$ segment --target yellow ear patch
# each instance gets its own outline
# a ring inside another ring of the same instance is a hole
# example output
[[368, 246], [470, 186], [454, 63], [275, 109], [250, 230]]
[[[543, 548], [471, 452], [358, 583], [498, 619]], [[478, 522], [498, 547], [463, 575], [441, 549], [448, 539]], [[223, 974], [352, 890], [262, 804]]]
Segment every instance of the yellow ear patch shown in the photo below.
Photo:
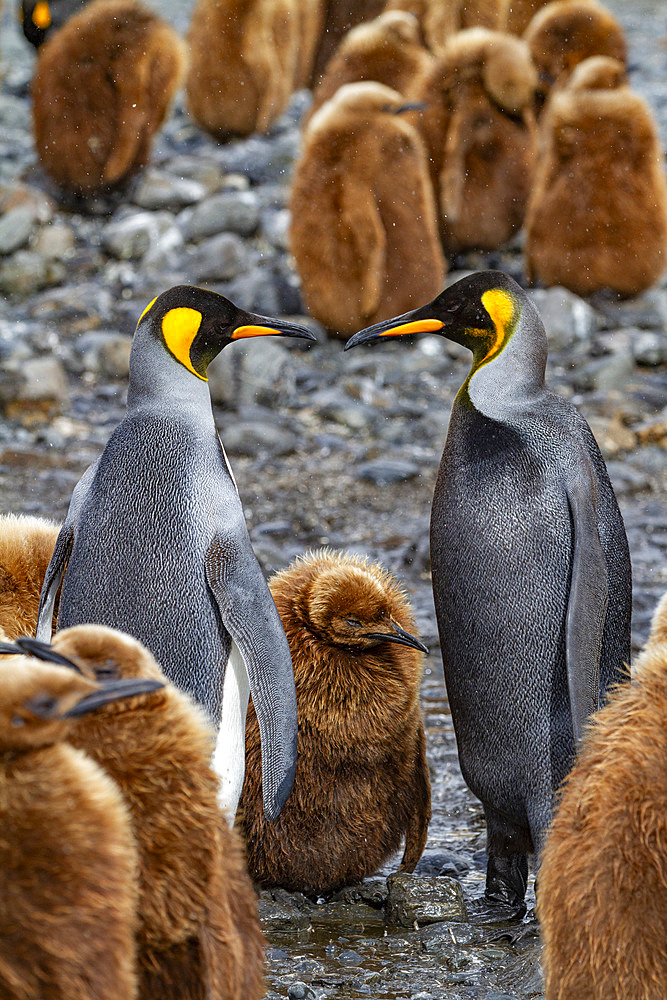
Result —
[[44, 29], [48, 28], [51, 24], [52, 20], [48, 3], [44, 0], [40, 0], [35, 6], [32, 13], [32, 19], [33, 23], [37, 28]]
[[152, 307], [158, 297], [156, 296], [145, 308], [142, 312], [137, 322], [137, 326]]
[[501, 289], [490, 289], [482, 294], [481, 298], [482, 304], [494, 323], [495, 329], [495, 335], [494, 342], [485, 356], [478, 364], [481, 364], [495, 355], [503, 343], [514, 318], [515, 310], [515, 304], [510, 294]]
[[195, 370], [190, 359], [190, 350], [194, 339], [201, 325], [202, 315], [199, 311], [186, 307], [180, 307], [169, 310], [162, 319], [162, 331], [166, 345], [170, 351], [179, 362], [198, 378], [207, 381], [207, 379]]

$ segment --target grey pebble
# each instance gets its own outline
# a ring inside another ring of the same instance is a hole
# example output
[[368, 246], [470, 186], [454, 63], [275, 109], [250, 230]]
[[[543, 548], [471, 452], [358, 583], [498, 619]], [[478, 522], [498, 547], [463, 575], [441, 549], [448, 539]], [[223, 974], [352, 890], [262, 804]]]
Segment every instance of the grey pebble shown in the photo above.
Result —
[[260, 219], [259, 205], [257, 197], [251, 190], [238, 192], [223, 192], [210, 196], [198, 204], [196, 208], [187, 210], [176, 218], [187, 242], [198, 242], [208, 237], [224, 232], [230, 232], [246, 237], [252, 236], [257, 230]]
[[357, 468], [356, 473], [358, 478], [371, 482], [379, 486], [385, 486], [410, 479], [420, 474], [420, 468], [413, 463], [404, 460], [379, 458], [372, 461], [364, 463]]
[[24, 204], [11, 209], [0, 216], [0, 255], [7, 255], [27, 245], [35, 228], [34, 213], [30, 207]]
[[188, 270], [195, 282], [215, 282], [231, 280], [248, 269], [251, 259], [251, 255], [246, 242], [240, 237], [233, 233], [221, 233], [200, 242], [188, 264]]
[[174, 177], [171, 173], [149, 168], [140, 177], [132, 194], [132, 202], [145, 210], [152, 211], [167, 209], [176, 211], [190, 205], [196, 204], [204, 200], [208, 192], [204, 184], [192, 179]]

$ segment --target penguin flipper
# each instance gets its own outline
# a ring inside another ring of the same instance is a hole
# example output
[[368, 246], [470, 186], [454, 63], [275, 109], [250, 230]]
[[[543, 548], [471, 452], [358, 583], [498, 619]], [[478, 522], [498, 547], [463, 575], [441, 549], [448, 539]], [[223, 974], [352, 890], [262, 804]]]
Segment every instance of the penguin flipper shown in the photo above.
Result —
[[277, 609], [250, 545], [228, 533], [218, 533], [212, 541], [206, 555], [206, 573], [207, 581], [217, 603], [223, 624], [241, 653], [248, 675], [249, 683], [260, 730], [264, 811], [270, 821], [278, 816], [292, 788], [296, 766], [297, 728], [296, 697], [290, 651]]
[[365, 183], [356, 180], [351, 174], [345, 177], [341, 200], [341, 222], [349, 228], [347, 241], [354, 248], [354, 255], [359, 274], [354, 291], [358, 294], [362, 317], [371, 318], [380, 307], [386, 269], [386, 234], [374, 193]]
[[[572, 522], [573, 535], [572, 568], [566, 620], [566, 665], [572, 722], [576, 744], [581, 740], [585, 724], [590, 715], [599, 708], [599, 670], [603, 633], [608, 601], [608, 577], [606, 560], [598, 532], [596, 513], [596, 490], [592, 467], [587, 456], [582, 454], [583, 461], [572, 465], [581, 472], [566, 483], [566, 491]], [[583, 464], [589, 474], [580, 469]]]
[[92, 482], [99, 463], [99, 459], [88, 467], [74, 488], [65, 521], [58, 536], [54, 550], [46, 572], [40, 598], [35, 638], [43, 642], [50, 643], [52, 635], [54, 609], [57, 592], [64, 575], [74, 542], [75, 531], [81, 508]]

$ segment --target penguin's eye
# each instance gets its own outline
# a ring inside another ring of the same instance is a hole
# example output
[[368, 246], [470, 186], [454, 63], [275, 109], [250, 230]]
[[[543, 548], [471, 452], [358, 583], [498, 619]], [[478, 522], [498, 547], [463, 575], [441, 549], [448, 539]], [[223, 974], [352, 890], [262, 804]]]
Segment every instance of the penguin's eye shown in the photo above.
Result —
[[47, 718], [54, 714], [57, 709], [58, 705], [57, 699], [45, 694], [38, 695], [26, 702], [25, 706], [29, 711], [42, 718]]
[[96, 668], [95, 673], [97, 679], [101, 680], [113, 678], [117, 678], [119, 675], [118, 665], [112, 660], [107, 660]]
[[352, 617], [349, 617], [345, 619], [347, 623], [351, 626], [356, 628], [361, 627], [361, 622], [356, 619]]

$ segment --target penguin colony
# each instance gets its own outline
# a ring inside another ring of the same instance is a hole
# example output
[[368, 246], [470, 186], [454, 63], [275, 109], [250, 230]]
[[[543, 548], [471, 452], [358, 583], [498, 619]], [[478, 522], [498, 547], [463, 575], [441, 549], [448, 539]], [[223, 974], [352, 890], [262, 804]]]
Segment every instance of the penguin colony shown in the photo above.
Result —
[[[223, 805], [234, 815], [243, 780], [245, 713], [250, 688], [262, 731], [264, 804], [268, 815], [275, 818], [290, 791], [296, 760], [296, 706], [289, 648], [274, 604], [250, 544], [239, 495], [215, 427], [206, 375], [209, 362], [227, 345], [242, 338], [277, 335], [315, 340], [307, 328], [245, 312], [219, 294], [190, 286], [176, 286], [151, 301], [139, 318], [132, 345], [126, 417], [115, 430], [98, 460], [84, 473], [75, 490], [44, 581], [36, 638], [50, 640], [55, 595], [62, 580], [58, 623], [61, 628], [92, 621], [128, 632], [147, 645], [169, 678], [197, 699], [219, 730], [221, 741], [216, 753], [224, 770]], [[228, 696], [223, 707], [223, 679]]]
[[40, 49], [32, 89], [35, 145], [45, 170], [63, 190], [77, 196], [112, 189], [134, 175], [148, 160], [153, 136], [161, 125], [185, 69], [184, 47], [172, 29], [152, 12], [134, 0], [94, 0], [50, 37]]
[[247, 875], [241, 845], [217, 806], [217, 778], [210, 765], [215, 739], [214, 730], [191, 699], [170, 685], [148, 650], [132, 638], [102, 626], [80, 625], [57, 633], [52, 649], [71, 660], [91, 680], [144, 678], [159, 681], [163, 686], [128, 710], [111, 705], [75, 721], [68, 741], [95, 760], [116, 782], [127, 804], [138, 850], [138, 903], [137, 958], [139, 996], [195, 1000], [245, 997], [256, 1000], [263, 995], [263, 947], [253, 890]]
[[290, 200], [290, 247], [299, 271], [304, 301], [310, 313], [337, 335], [348, 335], [365, 323], [376, 321], [433, 295], [444, 284], [445, 264], [437, 233], [433, 192], [429, 180], [423, 143], [415, 128], [402, 115], [406, 105], [401, 94], [376, 82], [362, 82], [343, 86], [313, 115], [304, 134], [302, 155], [295, 168]]
[[667, 995], [667, 699], [667, 596], [657, 608], [648, 644], [633, 666], [633, 682], [616, 689], [587, 729], [580, 755], [567, 781], [546, 844], [538, 889], [538, 910], [543, 936], [547, 1000], [628, 1000], [657, 1000]]
[[11, 640], [27, 635], [31, 636], [35, 633], [41, 588], [59, 531], [59, 526], [53, 522], [41, 518], [8, 514], [0, 516], [0, 637]]
[[413, 872], [425, 845], [430, 814], [430, 788], [419, 694], [424, 646], [413, 634], [415, 624], [407, 598], [393, 578], [378, 565], [350, 555], [323, 550], [303, 557], [269, 581], [290, 645], [294, 667], [299, 725], [298, 760], [293, 791], [277, 821], [268, 824], [262, 812], [260, 741], [256, 716], [250, 706], [246, 728], [247, 771], [237, 819], [246, 842], [250, 876], [260, 883], [316, 895], [327, 894], [372, 874], [406, 838], [400, 871]]
[[6, 1000], [84, 998], [100, 1000], [132, 1000], [136, 996], [135, 933], [137, 899], [137, 856], [127, 807], [115, 783], [94, 761], [65, 742], [74, 720], [112, 700], [127, 697], [146, 689], [146, 682], [129, 681], [102, 686], [65, 667], [44, 664], [20, 655], [2, 659], [0, 696], [0, 993]]
[[631, 576], [627, 538], [604, 462], [588, 425], [570, 403], [550, 390], [544, 380], [548, 344], [542, 322], [529, 296], [504, 272], [477, 272], [453, 284], [428, 305], [360, 332], [347, 343], [346, 349], [382, 338], [423, 332], [440, 333], [472, 350], [473, 365], [455, 400], [434, 494], [431, 521], [431, 560], [434, 596], [448, 694], [463, 776], [484, 807], [487, 829], [487, 898], [521, 908], [527, 883], [527, 854], [539, 861], [557, 790], [570, 768], [587, 717], [598, 708], [608, 686], [623, 678], [630, 651]]

